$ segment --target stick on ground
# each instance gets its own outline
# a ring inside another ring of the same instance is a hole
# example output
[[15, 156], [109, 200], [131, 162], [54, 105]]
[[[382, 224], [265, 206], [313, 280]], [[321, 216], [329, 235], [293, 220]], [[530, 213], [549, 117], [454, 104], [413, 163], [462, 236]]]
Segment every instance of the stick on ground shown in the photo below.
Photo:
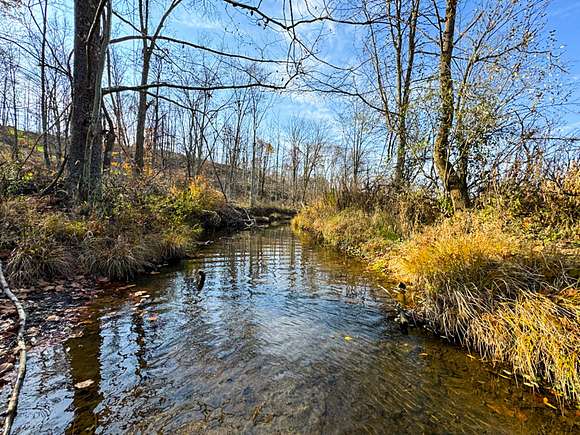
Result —
[[16, 382], [13, 389], [5, 414], [5, 418], [3, 434], [10, 435], [12, 425], [16, 412], [20, 390], [25, 376], [26, 368], [26, 345], [24, 337], [26, 321], [26, 314], [19, 300], [10, 289], [3, 273], [2, 264], [0, 260], [0, 285], [4, 293], [11, 301], [15, 306], [17, 310], [19, 318], [19, 329], [17, 337], [17, 341], [19, 350], [19, 364]]

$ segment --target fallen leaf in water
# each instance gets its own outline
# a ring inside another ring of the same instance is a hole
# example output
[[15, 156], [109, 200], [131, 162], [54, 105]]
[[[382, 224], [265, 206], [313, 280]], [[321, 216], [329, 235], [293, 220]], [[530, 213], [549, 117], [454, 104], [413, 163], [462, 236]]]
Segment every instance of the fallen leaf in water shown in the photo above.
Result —
[[158, 319], [158, 315], [155, 314], [148, 317], [149, 322], [150, 321], [157, 321]]
[[347, 341], [353, 340], [352, 339], [352, 337], [348, 336], [344, 336], [344, 340]]
[[467, 354], [468, 357], [472, 359], [477, 359], [475, 357], [469, 354]]
[[147, 292], [145, 291], [138, 291], [132, 294], [135, 297], [148, 296]]
[[87, 388], [94, 384], [94, 380], [90, 379], [83, 381], [78, 383], [73, 386], [78, 389], [82, 389]]
[[46, 321], [59, 321], [60, 319], [60, 317], [56, 315], [51, 315], [46, 318]]
[[425, 352], [418, 354], [421, 356], [428, 356], [428, 353], [423, 353]]
[[556, 410], [558, 408], [556, 407], [550, 403], [549, 402], [548, 398], [546, 397], [543, 398], [543, 403], [547, 406], [551, 408]]

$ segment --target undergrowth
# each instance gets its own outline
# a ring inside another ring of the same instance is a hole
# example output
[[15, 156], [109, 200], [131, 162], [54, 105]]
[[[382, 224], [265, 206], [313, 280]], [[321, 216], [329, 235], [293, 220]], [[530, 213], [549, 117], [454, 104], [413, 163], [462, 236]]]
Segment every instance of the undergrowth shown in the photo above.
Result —
[[40, 279], [48, 279], [88, 273], [113, 279], [128, 279], [158, 263], [184, 257], [189, 254], [203, 229], [221, 223], [220, 212], [225, 205], [221, 195], [201, 177], [183, 186], [165, 186], [159, 183], [144, 186], [133, 180], [107, 180], [101, 196], [91, 206], [84, 204], [72, 207], [64, 203], [54, 204], [54, 197], [14, 196], [0, 203], [0, 251], [6, 259], [8, 278], [15, 285], [31, 285]]

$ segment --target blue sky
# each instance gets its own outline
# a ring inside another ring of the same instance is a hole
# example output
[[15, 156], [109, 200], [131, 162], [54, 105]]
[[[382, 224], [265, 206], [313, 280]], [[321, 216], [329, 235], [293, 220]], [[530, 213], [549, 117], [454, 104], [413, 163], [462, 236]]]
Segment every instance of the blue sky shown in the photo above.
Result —
[[[547, 12], [547, 21], [548, 29], [555, 30], [558, 41], [562, 43], [565, 47], [565, 58], [568, 64], [570, 75], [569, 77], [570, 85], [576, 89], [575, 96], [576, 103], [580, 103], [580, 60], [580, 0], [554, 0]], [[580, 106], [577, 104], [571, 107], [570, 111], [564, 115], [567, 126], [564, 130], [568, 132], [580, 129]]]
[[[208, 12], [200, 8], [180, 7], [163, 32], [195, 42], [207, 42], [210, 46], [218, 48], [224, 46], [249, 55], [258, 56], [255, 47], [276, 41], [280, 43], [270, 45], [268, 50], [270, 57], [284, 58], [284, 36], [257, 27], [244, 13], [220, 1], [216, 1], [214, 9]], [[554, 30], [559, 44], [565, 47], [564, 59], [570, 75], [565, 79], [576, 92], [571, 103], [580, 103], [580, 12], [580, 0], [553, 0], [546, 11], [547, 31]], [[328, 99], [311, 94], [294, 94], [278, 98], [273, 118], [279, 119], [282, 124], [292, 115], [300, 115], [311, 119], [333, 123], [336, 115], [336, 104], [332, 104]], [[336, 64], [346, 63], [353, 60], [355, 53], [353, 45], [357, 29], [352, 26], [327, 26], [328, 32], [321, 47], [324, 57]], [[567, 110], [562, 112], [563, 131], [567, 133], [580, 131], [580, 104], [570, 104]], [[279, 9], [276, 2], [262, 2], [272, 10]], [[307, 32], [314, 34], [318, 27], [310, 26]], [[308, 0], [310, 5], [315, 5], [323, 0]], [[468, 7], [472, 0], [463, 0]], [[120, 33], [131, 34], [126, 28]], [[137, 22], [137, 17], [128, 17], [133, 21]], [[299, 4], [301, 0], [295, 0], [294, 5]], [[73, 10], [68, 8], [69, 14]]]
[[[284, 46], [283, 36], [256, 27], [240, 10], [218, 3], [213, 12], [208, 14], [199, 10], [182, 11], [175, 22], [176, 26], [170, 32], [178, 32], [181, 37], [188, 38], [203, 36], [218, 44], [222, 42], [228, 45], [242, 43], [241, 51], [248, 50], [246, 54], [257, 55], [249, 41], [259, 44], [276, 40], [280, 41], [278, 48]], [[564, 80], [575, 92], [567, 109], [562, 111], [561, 123], [563, 132], [570, 133], [580, 129], [580, 94], [577, 90], [580, 86], [580, 0], [552, 0], [546, 12], [546, 34], [550, 31], [555, 31], [558, 47], [564, 47], [563, 60], [570, 74]], [[294, 94], [279, 99], [276, 104], [276, 116], [284, 119], [296, 114], [321, 121], [334, 122], [337, 107], [324, 98], [309, 94]], [[327, 26], [327, 34], [320, 48], [324, 58], [337, 64], [349, 63], [356, 55], [353, 45], [357, 30], [352, 26]], [[275, 44], [270, 47], [273, 57], [284, 57], [284, 50], [277, 50]], [[320, 28], [312, 27], [304, 31], [304, 35], [313, 34]], [[269, 3], [269, 12], [275, 10], [279, 14], [277, 3]], [[314, 6], [322, 1], [309, 0]], [[471, 1], [465, 0], [464, 4], [468, 9]], [[295, 5], [301, 1], [296, 0]]]

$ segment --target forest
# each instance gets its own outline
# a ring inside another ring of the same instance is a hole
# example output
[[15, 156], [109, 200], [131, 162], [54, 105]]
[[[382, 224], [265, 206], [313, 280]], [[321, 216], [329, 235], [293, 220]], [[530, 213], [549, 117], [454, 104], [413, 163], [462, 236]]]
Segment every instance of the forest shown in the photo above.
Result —
[[[580, 13], [580, 7], [555, 0], [82, 0], [0, 0], [0, 315], [0, 399], [5, 400], [4, 433], [29, 433], [58, 421], [63, 433], [162, 432], [172, 426], [186, 433], [243, 432], [316, 433], [386, 429], [389, 419], [377, 422], [354, 405], [347, 412], [326, 403], [328, 414], [317, 415], [311, 402], [305, 419], [292, 420], [289, 412], [264, 399], [241, 410], [201, 426], [173, 393], [169, 426], [143, 426], [128, 417], [121, 429], [106, 418], [131, 395], [105, 391], [105, 332], [88, 344], [101, 375], [84, 379], [71, 364], [74, 418], [54, 413], [45, 421], [26, 410], [29, 396], [44, 349], [67, 349], [100, 310], [128, 300], [149, 324], [164, 325], [164, 311], [146, 305], [167, 293], [152, 293], [158, 278], [182, 274], [183, 286], [196, 294], [191, 306], [232, 314], [221, 298], [240, 287], [249, 293], [248, 310], [276, 303], [281, 293], [344, 285], [324, 275], [326, 254], [310, 259], [308, 249], [338, 253], [358, 280], [369, 275], [387, 303], [381, 311], [401, 339], [422, 347], [434, 337], [481, 364], [481, 370], [500, 374], [513, 396], [464, 411], [510, 433], [513, 422], [522, 432], [542, 433], [556, 426], [570, 433], [580, 429], [580, 98], [575, 48], [562, 43], [558, 23]], [[308, 321], [299, 316], [318, 306], [313, 300], [279, 328], [279, 334], [304, 324], [322, 334], [341, 325], [322, 321], [324, 309]], [[279, 256], [288, 254], [294, 268], [296, 244], [317, 275], [305, 266], [287, 278]], [[348, 288], [326, 314], [362, 309], [371, 295], [352, 303]], [[457, 427], [434, 412], [435, 433], [482, 429], [476, 421]], [[359, 346], [367, 327], [354, 321], [360, 335], [336, 330], [341, 345]], [[209, 380], [207, 389], [192, 396], [236, 399], [237, 389], [220, 391]], [[424, 431], [426, 422], [404, 407], [401, 413], [415, 416], [394, 432]], [[231, 277], [203, 256], [231, 254]], [[247, 340], [247, 334], [222, 323], [227, 339]], [[316, 362], [315, 352], [300, 341], [295, 350]], [[243, 372], [238, 379], [245, 391], [259, 386]], [[138, 353], [140, 371], [150, 367], [144, 352]], [[108, 412], [86, 404], [98, 399]], [[274, 353], [275, 337], [262, 346]], [[204, 370], [226, 370], [213, 361]], [[368, 288], [356, 281], [357, 297]], [[259, 314], [247, 322], [263, 326]], [[286, 318], [271, 308], [277, 323]], [[273, 380], [267, 394], [279, 393]], [[384, 339], [364, 337], [375, 346]], [[300, 339], [296, 329], [288, 340]], [[241, 367], [254, 367], [254, 358]]]

